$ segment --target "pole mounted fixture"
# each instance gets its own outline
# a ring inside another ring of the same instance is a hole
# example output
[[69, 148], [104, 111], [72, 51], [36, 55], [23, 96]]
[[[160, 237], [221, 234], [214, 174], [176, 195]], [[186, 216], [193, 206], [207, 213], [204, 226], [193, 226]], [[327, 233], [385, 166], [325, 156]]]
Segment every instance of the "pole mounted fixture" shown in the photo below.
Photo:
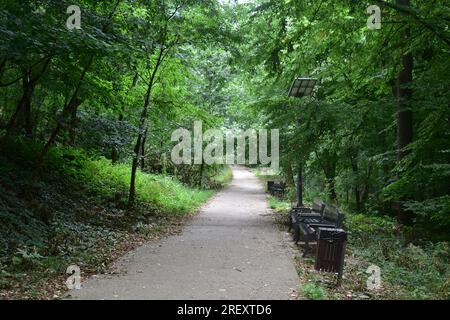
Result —
[[[305, 96], [311, 96], [315, 87], [317, 83], [317, 79], [314, 79], [306, 77], [301, 77], [294, 80], [289, 92], [289, 97], [301, 98]], [[298, 165], [297, 180], [297, 207], [303, 207], [303, 198], [302, 187], [303, 183], [302, 170], [302, 163], [299, 159]]]
[[314, 89], [317, 83], [317, 79], [308, 78], [304, 77], [305, 78], [297, 78], [294, 80], [289, 92], [289, 97], [294, 97], [299, 98], [312, 95]]

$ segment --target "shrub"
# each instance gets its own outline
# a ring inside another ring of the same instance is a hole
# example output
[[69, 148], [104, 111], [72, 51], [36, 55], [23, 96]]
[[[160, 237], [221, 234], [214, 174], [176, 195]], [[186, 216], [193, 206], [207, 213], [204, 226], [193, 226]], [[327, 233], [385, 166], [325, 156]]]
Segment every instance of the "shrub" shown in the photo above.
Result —
[[303, 286], [303, 292], [309, 299], [316, 300], [322, 300], [326, 298], [326, 294], [324, 289], [320, 286], [313, 284], [307, 284]]

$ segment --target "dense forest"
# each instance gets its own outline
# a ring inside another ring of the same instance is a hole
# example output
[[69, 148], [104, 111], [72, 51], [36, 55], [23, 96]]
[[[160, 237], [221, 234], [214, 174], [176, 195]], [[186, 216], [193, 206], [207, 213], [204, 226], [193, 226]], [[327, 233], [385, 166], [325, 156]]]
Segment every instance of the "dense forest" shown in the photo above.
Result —
[[[244, 1], [190, 0], [118, 0], [104, 1], [0, 0], [0, 291], [3, 297], [50, 298], [61, 286], [44, 285], [45, 279], [63, 277], [68, 263], [76, 258], [87, 272], [98, 272], [111, 260], [146, 239], [168, 234], [232, 178], [228, 167], [220, 165], [175, 165], [171, 160], [172, 132], [180, 127], [192, 130], [195, 121], [202, 121], [204, 130], [209, 128], [280, 129], [280, 179], [286, 182], [290, 191], [286, 201], [295, 200], [295, 184], [299, 163], [303, 164], [304, 191], [307, 202], [318, 196], [357, 216], [349, 221], [352, 227], [376, 234], [366, 217], [389, 235], [401, 240], [397, 247], [421, 248], [423, 258], [411, 272], [416, 272], [428, 262], [428, 282], [434, 285], [419, 292], [415, 298], [449, 298], [450, 174], [450, 9], [446, 0], [420, 1], [411, 0], [361, 1], [264, 0]], [[312, 96], [294, 100], [287, 95], [293, 80], [301, 75], [319, 80]], [[381, 7], [381, 27], [375, 30], [368, 28], [369, 4]], [[80, 28], [69, 28], [72, 4], [80, 7]], [[386, 248], [393, 251], [378, 259], [388, 262], [398, 249]]]

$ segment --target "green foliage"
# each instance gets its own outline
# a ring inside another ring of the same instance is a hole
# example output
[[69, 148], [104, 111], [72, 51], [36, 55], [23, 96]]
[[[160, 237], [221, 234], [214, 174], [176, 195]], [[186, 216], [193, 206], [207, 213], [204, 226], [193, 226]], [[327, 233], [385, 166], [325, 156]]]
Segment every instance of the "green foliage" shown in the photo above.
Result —
[[[139, 200], [149, 204], [154, 208], [168, 214], [184, 214], [189, 213], [199, 207], [212, 193], [207, 191], [197, 190], [190, 189], [183, 185], [172, 177], [138, 172], [136, 180]], [[125, 196], [129, 184], [130, 170], [129, 166], [125, 164], [113, 165], [105, 158], [101, 159], [90, 161], [81, 173], [91, 184], [92, 191], [96, 193], [102, 192], [110, 195], [121, 194]]]
[[447, 242], [440, 242], [436, 243], [426, 242], [417, 244], [407, 243], [397, 224], [391, 219], [384, 217], [376, 217], [359, 214], [359, 215], [349, 214], [346, 220], [346, 227], [349, 231], [349, 241], [352, 254], [365, 261], [367, 265], [372, 264], [378, 265], [381, 269], [383, 281], [394, 287], [398, 288], [397, 297], [408, 299], [449, 299], [450, 248]]
[[[116, 0], [112, 2], [81, 0], [75, 3], [81, 7], [82, 29], [67, 31], [66, 26], [68, 1], [3, 1], [0, 10], [0, 172], [0, 242], [1, 286], [8, 282], [25, 281], [26, 272], [62, 273], [61, 266], [77, 261], [87, 269], [101, 269], [115, 248], [128, 241], [134, 231], [153, 234], [166, 232], [167, 226], [193, 212], [217, 190], [231, 180], [231, 171], [222, 167], [176, 166], [170, 161], [171, 135], [176, 128], [190, 128], [195, 120], [204, 120], [204, 130], [222, 125], [228, 98], [226, 84], [232, 73], [228, 60], [231, 55], [224, 47], [230, 44], [229, 31], [220, 27], [224, 21], [224, 7], [216, 1], [191, 0], [143, 1]], [[138, 160], [135, 202], [128, 204], [133, 156]], [[135, 138], [142, 134], [139, 155], [135, 154]], [[32, 285], [28, 290], [33, 298], [37, 295]], [[5, 267], [13, 276], [6, 275]]]
[[[300, 1], [256, 0], [244, 3], [209, 0], [160, 0], [99, 2], [90, 0], [76, 1], [82, 9], [82, 29], [69, 32], [65, 26], [69, 1], [26, 0], [22, 1], [4, 0], [0, 9], [0, 192], [0, 257], [16, 257], [16, 266], [40, 261], [18, 252], [18, 248], [48, 248], [48, 241], [67, 230], [70, 240], [80, 227], [86, 235], [98, 232], [92, 241], [84, 238], [77, 246], [89, 246], [110, 231], [153, 215], [185, 215], [199, 206], [216, 189], [230, 181], [230, 172], [220, 166], [176, 166], [170, 161], [171, 133], [178, 128], [191, 129], [194, 121], [202, 119], [204, 129], [226, 127], [280, 129], [281, 175], [292, 184], [298, 163], [303, 162], [305, 198], [309, 201], [318, 196], [365, 215], [354, 215], [347, 221], [355, 246], [372, 248], [382, 256], [396, 254], [409, 242], [448, 240], [450, 224], [449, 103], [450, 99], [448, 13], [446, 1], [413, 1], [407, 9], [392, 4], [383, 7], [382, 29], [375, 31], [367, 29], [367, 4], [360, 1]], [[402, 59], [406, 52], [413, 56], [412, 96], [406, 101], [412, 112], [413, 141], [403, 151], [396, 147], [396, 116], [404, 101], [395, 95], [399, 73], [404, 67]], [[289, 99], [287, 93], [294, 77], [303, 75], [319, 79], [313, 98]], [[130, 198], [131, 162], [137, 169], [135, 213], [129, 212], [126, 205]], [[401, 229], [408, 239], [403, 239], [391, 215], [400, 215], [399, 204], [410, 219], [410, 225]], [[415, 281], [419, 296], [432, 296]], [[278, 210], [285, 209], [276, 199], [270, 199], [270, 205]], [[436, 250], [431, 248], [416, 254], [424, 259]], [[103, 213], [93, 220], [92, 207]], [[287, 198], [295, 200], [295, 190], [291, 187]], [[111, 235], [111, 246], [123, 235]], [[409, 259], [413, 249], [405, 249], [405, 261]], [[402, 262], [388, 256], [395, 261], [392, 274]], [[87, 219], [95, 227], [83, 229]], [[145, 230], [148, 221], [138, 221]], [[55, 251], [67, 251], [51, 244]], [[88, 252], [86, 260], [96, 259]]]
[[[194, 189], [182, 184], [170, 176], [138, 172], [138, 198], [134, 208], [128, 209], [124, 206], [128, 188], [130, 167], [125, 164], [112, 165], [108, 159], [89, 156], [80, 149], [70, 148], [53, 148], [49, 153], [45, 163], [45, 172], [37, 185], [30, 184], [29, 178], [31, 174], [26, 159], [23, 163], [20, 159], [23, 154], [33, 157], [33, 150], [39, 150], [32, 144], [21, 144], [19, 155], [8, 152], [8, 158], [1, 157], [0, 168], [5, 172], [0, 179], [0, 285], [0, 289], [9, 292], [19, 289], [30, 298], [39, 298], [43, 296], [38, 289], [42, 287], [42, 281], [50, 284], [61, 280], [67, 266], [75, 263], [80, 266], [85, 274], [103, 272], [108, 263], [119, 255], [124, 245], [129, 249], [135, 238], [163, 234], [174, 228], [173, 223], [192, 213], [213, 194], [213, 191]], [[33, 198], [22, 197], [23, 192], [33, 192]], [[15, 169], [7, 172], [5, 168]], [[18, 143], [11, 144], [16, 148]]]
[[230, 167], [229, 166], [225, 166], [218, 174], [214, 176], [212, 180], [214, 184], [214, 187], [219, 187], [219, 188], [223, 187], [227, 185], [232, 181], [233, 177], [232, 171]]
[[346, 218], [345, 223], [345, 227], [349, 229], [350, 235], [350, 239], [354, 239], [354, 241], [359, 241], [359, 246], [363, 247], [369, 244], [378, 238], [382, 239], [385, 237], [392, 240], [399, 234], [398, 224], [393, 219], [386, 217], [369, 216], [362, 214], [349, 214]]
[[290, 204], [275, 197], [271, 196], [269, 198], [269, 207], [277, 212], [285, 212], [289, 210], [290, 208]]
[[[394, 5], [382, 7], [384, 20], [403, 21], [403, 24], [383, 24], [380, 30], [374, 31], [367, 28], [367, 3], [351, 1], [261, 1], [235, 7], [243, 40], [235, 57], [240, 73], [239, 100], [233, 102], [228, 114], [244, 125], [280, 129], [281, 160], [283, 173], [294, 172], [299, 160], [303, 162], [305, 195], [307, 199], [319, 196], [344, 206], [358, 213], [374, 213], [391, 216], [398, 213], [398, 204], [402, 205], [411, 221], [415, 238], [448, 239], [450, 215], [447, 198], [450, 188], [448, 173], [449, 127], [449, 92], [445, 88], [449, 86], [449, 37], [444, 31], [449, 16], [443, 0], [435, 3], [415, 2], [405, 12]], [[404, 52], [412, 52], [414, 64], [411, 101], [413, 140], [409, 145], [402, 161], [397, 161], [396, 130], [396, 115], [399, 102], [395, 95], [396, 80], [402, 67], [401, 58]], [[314, 96], [300, 99], [288, 98], [286, 93], [296, 76], [307, 76], [318, 80]], [[402, 36], [408, 28], [410, 41], [402, 41]]]
[[[33, 158], [38, 149], [34, 143], [21, 143], [14, 141], [8, 149], [8, 157], [1, 157], [0, 168], [13, 168], [13, 171], [5, 171], [0, 180], [0, 217], [2, 221], [0, 225], [0, 263], [3, 267], [0, 281], [1, 287], [7, 287], [7, 282], [11, 283], [10, 272], [16, 278], [23, 272], [48, 272], [52, 274], [64, 273], [64, 267], [75, 261], [87, 271], [97, 272], [101, 270], [115, 248], [130, 237], [129, 231], [147, 234], [150, 230], [140, 230], [139, 225], [153, 225], [152, 233], [158, 232], [158, 225], [163, 225], [173, 218], [180, 218], [192, 213], [212, 195], [212, 191], [191, 188], [182, 184], [171, 176], [138, 172], [138, 195], [136, 208], [129, 210], [124, 207], [129, 182], [130, 168], [125, 164], [114, 165], [105, 158], [91, 157], [81, 149], [66, 147], [51, 148], [45, 163], [45, 172], [38, 184], [30, 184], [31, 167], [27, 167], [29, 157]], [[22, 192], [34, 194], [32, 198], [21, 196]]]
[[[344, 273], [343, 289], [333, 293], [331, 286], [322, 286], [329, 281], [335, 282], [335, 278], [311, 270], [314, 258], [299, 258], [298, 272], [301, 279], [300, 288], [308, 299], [327, 299], [331, 297], [341, 300], [349, 291], [355, 294], [354, 299], [362, 295], [366, 299], [449, 299], [450, 259], [450, 247], [448, 242], [415, 241], [417, 243], [408, 243], [405, 238], [409, 233], [408, 229], [399, 225], [392, 217], [347, 213], [344, 227], [348, 234], [348, 240]], [[380, 266], [383, 290], [378, 293], [366, 291], [367, 267], [372, 264]], [[277, 210], [284, 218], [290, 207], [289, 202], [277, 200], [272, 198], [269, 202], [272, 208]], [[284, 224], [285, 219], [279, 221]]]
[[324, 289], [321, 286], [313, 284], [305, 284], [302, 288], [303, 293], [310, 299], [313, 300], [322, 300], [326, 298], [326, 294]]
[[[45, 246], [45, 242], [48, 236], [48, 229], [45, 223], [41, 220], [36, 218], [34, 212], [27, 207], [26, 203], [10, 193], [11, 192], [2, 192], [0, 199], [0, 218], [2, 222], [0, 225], [0, 263], [5, 261], [4, 259], [13, 253], [14, 248], [20, 245], [27, 246], [36, 246], [41, 248]], [[2, 187], [1, 191], [5, 191]]]
[[33, 268], [40, 265], [43, 256], [38, 253], [36, 247], [32, 248], [28, 248], [24, 247], [25, 248], [18, 248], [13, 256], [11, 260], [13, 268], [17, 269], [24, 269], [24, 270]]

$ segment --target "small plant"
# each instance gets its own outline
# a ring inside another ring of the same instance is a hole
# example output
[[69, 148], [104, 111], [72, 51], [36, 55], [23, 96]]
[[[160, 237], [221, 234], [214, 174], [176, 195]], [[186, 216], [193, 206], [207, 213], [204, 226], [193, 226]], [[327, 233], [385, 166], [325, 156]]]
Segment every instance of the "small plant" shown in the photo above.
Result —
[[22, 269], [30, 269], [32, 268], [40, 265], [43, 258], [43, 256], [38, 253], [36, 248], [32, 248], [30, 252], [28, 247], [24, 247], [22, 248], [18, 248], [16, 252], [12, 258], [12, 265], [17, 268]]
[[316, 300], [322, 300], [326, 298], [326, 294], [324, 289], [322, 287], [315, 284], [305, 284], [303, 288], [303, 292], [309, 299]]
[[12, 275], [5, 270], [2, 270], [2, 266], [0, 263], [0, 289], [6, 289], [10, 286], [10, 282], [9, 279], [11, 276]]
[[289, 211], [290, 207], [290, 205], [288, 202], [277, 199], [276, 197], [270, 196], [269, 201], [269, 207], [277, 212], [285, 212]]

